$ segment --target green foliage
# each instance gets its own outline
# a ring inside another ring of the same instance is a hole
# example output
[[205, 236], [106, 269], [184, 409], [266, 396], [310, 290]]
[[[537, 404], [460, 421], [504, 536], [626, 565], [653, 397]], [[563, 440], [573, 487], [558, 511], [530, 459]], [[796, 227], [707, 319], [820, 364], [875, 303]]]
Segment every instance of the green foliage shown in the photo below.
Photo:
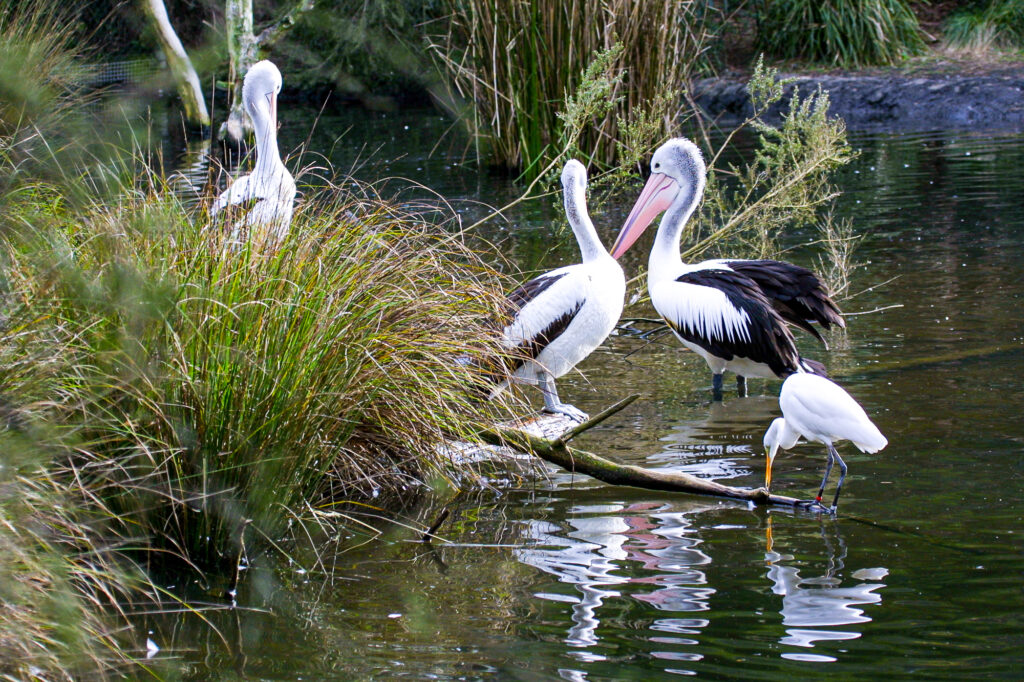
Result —
[[587, 165], [606, 168], [615, 164], [622, 147], [616, 144], [623, 126], [632, 126], [632, 136], [651, 128], [632, 123], [651, 102], [674, 103], [668, 111], [658, 111], [657, 135], [644, 141], [644, 149], [670, 134], [681, 88], [702, 54], [704, 36], [695, 1], [660, 0], [642, 3], [614, 0], [576, 4], [553, 0], [449, 0], [451, 13], [446, 33], [434, 36], [431, 51], [450, 79], [449, 107], [465, 122], [478, 147], [478, 156], [498, 165], [525, 172], [527, 180], [541, 176], [560, 161], [570, 140]]
[[440, 2], [419, 2], [415, 0], [335, 0], [331, 2], [318, 2], [315, 7], [304, 15], [284, 39], [274, 46], [274, 57], [287, 75], [286, 80], [290, 87], [309, 89], [329, 83], [344, 95], [364, 98], [368, 102], [373, 95], [402, 95], [412, 89], [423, 91], [429, 84], [429, 66], [423, 57], [421, 24], [435, 18], [441, 13]]
[[965, 8], [953, 14], [947, 21], [945, 27], [945, 38], [952, 47], [970, 50], [984, 50], [992, 47], [1015, 48], [1024, 48], [1024, 0], [991, 0], [986, 3]]
[[921, 53], [924, 48], [924, 41], [916, 18], [904, 0], [773, 0], [762, 5], [758, 30], [758, 39], [761, 49], [777, 58], [806, 60], [847, 67], [895, 63], [906, 57]]
[[776, 238], [781, 231], [815, 222], [820, 212], [838, 193], [830, 182], [831, 172], [853, 159], [842, 120], [828, 117], [828, 94], [820, 91], [803, 97], [795, 90], [788, 104], [788, 110], [779, 125], [770, 125], [762, 120], [764, 111], [783, 97], [783, 89], [775, 70], [766, 68], [760, 60], [748, 86], [755, 106], [754, 116], [748, 123], [759, 135], [760, 143], [751, 164], [719, 168], [716, 162], [722, 150], [731, 143], [731, 134], [710, 159], [705, 200], [683, 254], [684, 260], [696, 260], [709, 250], [730, 254], [744, 253], [762, 258], [777, 253]]
[[[61, 426], [77, 454], [67, 463], [71, 471], [87, 471], [113, 514], [138, 528], [158, 546], [203, 566], [231, 565], [240, 550], [243, 528], [251, 548], [278, 536], [292, 512], [326, 495], [371, 498], [432, 475], [456, 475], [437, 447], [447, 436], [469, 438], [489, 412], [475, 402], [467, 389], [481, 379], [454, 358], [496, 349], [498, 333], [487, 325], [500, 301], [500, 287], [469, 249], [430, 220], [398, 210], [370, 196], [345, 198], [301, 212], [288, 243], [273, 252], [228, 248], [222, 233], [186, 209], [170, 192], [126, 194], [116, 206], [98, 205], [50, 221], [47, 230], [21, 228], [8, 254], [13, 304], [6, 313], [47, 356], [48, 378], [35, 388], [35, 403], [50, 395], [40, 418]], [[32, 195], [8, 208], [20, 225], [38, 225], [46, 207], [35, 206]], [[2, 363], [11, 363], [21, 352], [18, 345], [0, 348]]]

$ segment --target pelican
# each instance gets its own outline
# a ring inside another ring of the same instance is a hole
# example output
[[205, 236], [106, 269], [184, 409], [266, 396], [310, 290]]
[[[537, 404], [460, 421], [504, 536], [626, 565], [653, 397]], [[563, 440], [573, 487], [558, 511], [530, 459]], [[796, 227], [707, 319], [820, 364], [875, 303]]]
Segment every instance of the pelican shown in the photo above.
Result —
[[252, 172], [235, 180], [217, 199], [210, 208], [211, 218], [228, 207], [238, 207], [238, 218], [233, 227], [233, 238], [237, 238], [242, 227], [247, 231], [256, 228], [264, 229], [273, 241], [280, 241], [288, 232], [292, 217], [296, 186], [293, 178], [280, 158], [277, 142], [277, 96], [282, 86], [282, 77], [277, 67], [270, 61], [264, 60], [252, 66], [244, 77], [242, 93], [245, 108], [254, 126], [256, 146], [256, 161]]
[[[833, 513], [837, 510], [841, 487], [848, 469], [834, 446], [835, 441], [850, 440], [861, 452], [874, 453], [886, 447], [888, 441], [858, 403], [843, 388], [826, 378], [811, 374], [799, 373], [789, 376], [783, 383], [779, 400], [783, 416], [774, 420], [765, 434], [763, 442], [767, 458], [765, 487], [769, 488], [771, 481], [771, 469], [774, 458], [779, 448], [790, 449], [802, 438], [810, 442], [822, 443], [827, 447], [828, 457], [824, 476], [815, 500], [804, 503]], [[832, 506], [826, 507], [820, 502], [834, 462], [839, 464], [840, 474]]]
[[703, 357], [713, 372], [713, 399], [721, 400], [724, 370], [736, 372], [739, 395], [746, 395], [746, 377], [785, 377], [796, 372], [825, 373], [822, 364], [800, 357], [786, 320], [822, 338], [810, 322], [817, 322], [827, 329], [832, 324], [845, 326], [839, 310], [828, 296], [821, 282], [810, 270], [775, 260], [711, 260], [689, 265], [682, 262], [679, 252], [682, 231], [704, 193], [706, 168], [700, 150], [688, 139], [676, 138], [662, 145], [652, 157], [652, 174], [630, 213], [610, 252], [615, 259], [624, 254], [660, 212], [665, 211], [649, 258], [648, 288], [654, 307], [684, 345]]
[[491, 392], [492, 399], [513, 381], [538, 385], [543, 395], [546, 412], [563, 414], [577, 421], [585, 421], [588, 415], [572, 405], [560, 401], [554, 381], [583, 360], [608, 337], [621, 315], [625, 293], [625, 276], [619, 264], [608, 253], [602, 244], [587, 211], [586, 198], [587, 175], [583, 165], [575, 159], [568, 161], [561, 176], [566, 214], [581, 251], [582, 263], [561, 267], [534, 278], [514, 290], [507, 299], [515, 317], [502, 333], [506, 348], [522, 350], [526, 358], [513, 370], [511, 379], [503, 382]]

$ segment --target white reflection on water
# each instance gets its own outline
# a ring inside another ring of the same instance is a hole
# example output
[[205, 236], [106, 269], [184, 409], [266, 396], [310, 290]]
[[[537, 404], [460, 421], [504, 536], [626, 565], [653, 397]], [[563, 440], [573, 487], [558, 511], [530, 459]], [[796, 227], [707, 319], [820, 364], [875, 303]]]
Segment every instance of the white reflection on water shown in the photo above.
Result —
[[[782, 624], [787, 627], [779, 643], [804, 648], [813, 648], [816, 641], [840, 641], [860, 638], [861, 632], [853, 629], [819, 629], [870, 622], [870, 618], [858, 606], [880, 603], [883, 597], [875, 592], [886, 585], [881, 582], [860, 582], [843, 586], [842, 571], [847, 553], [846, 545], [835, 523], [828, 524], [835, 537], [829, 538], [825, 523], [821, 527], [821, 535], [827, 555], [823, 575], [803, 578], [798, 567], [785, 563], [794, 561], [794, 556], [778, 553], [773, 546], [771, 520], [769, 516], [768, 547], [766, 554], [767, 576], [772, 583], [772, 593], [782, 596]], [[855, 580], [878, 580], [889, 574], [887, 569], [880, 567], [855, 571], [850, 576]], [[822, 662], [836, 661], [832, 656], [787, 652], [781, 656], [791, 660]]]
[[[666, 468], [704, 478], [724, 480], [749, 476], [752, 449], [758, 452], [765, 425], [779, 413], [777, 395], [769, 395], [712, 402], [706, 410], [674, 425], [660, 439], [662, 450], [647, 456], [645, 466], [656, 468]], [[737, 434], [750, 434], [748, 442], [737, 441]]]
[[[561, 582], [575, 585], [579, 594], [576, 598], [546, 593], [536, 594], [539, 598], [572, 603], [571, 626], [564, 641], [572, 647], [592, 647], [600, 641], [597, 631], [601, 622], [598, 611], [607, 599], [623, 596], [618, 586], [630, 585], [629, 595], [660, 610], [675, 612], [705, 611], [715, 590], [707, 586], [706, 575], [698, 567], [710, 563], [710, 557], [699, 549], [700, 539], [696, 537], [687, 515], [701, 512], [703, 508], [690, 510], [684, 513], [651, 513], [658, 507], [648, 502], [628, 505], [606, 505], [576, 508], [576, 513], [619, 514], [614, 516], [580, 516], [566, 520], [573, 530], [564, 533], [558, 526], [543, 521], [528, 521], [528, 533], [539, 546], [516, 550], [518, 560], [556, 576]], [[652, 629], [679, 634], [695, 634], [709, 622], [705, 619], [670, 619], [656, 620]], [[602, 660], [602, 656], [593, 652], [575, 651], [576, 657], [582, 660]], [[626, 567], [625, 562], [640, 564], [642, 570], [629, 565], [627, 575], [617, 573]], [[667, 637], [658, 641], [678, 644], [677, 638]]]

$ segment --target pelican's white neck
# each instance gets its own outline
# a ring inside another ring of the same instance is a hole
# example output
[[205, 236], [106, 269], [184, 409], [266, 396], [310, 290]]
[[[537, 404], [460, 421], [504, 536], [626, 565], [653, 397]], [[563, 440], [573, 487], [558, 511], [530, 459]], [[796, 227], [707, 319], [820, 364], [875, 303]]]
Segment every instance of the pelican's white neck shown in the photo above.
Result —
[[253, 122], [257, 152], [257, 157], [254, 166], [253, 173], [259, 175], [272, 175], [283, 165], [278, 148], [276, 122], [273, 112], [275, 107], [274, 94], [259, 97], [250, 110], [250, 117]]
[[585, 184], [573, 181], [564, 193], [564, 204], [568, 220], [579, 245], [583, 262], [590, 262], [603, 256], [609, 257], [607, 251], [601, 242], [587, 210], [585, 191]]
[[680, 255], [680, 247], [682, 231], [703, 195], [705, 184], [705, 179], [702, 173], [693, 172], [680, 184], [680, 188], [675, 198], [663, 216], [650, 254], [648, 268], [649, 282], [659, 281], [664, 278], [678, 276], [678, 271], [682, 263]]

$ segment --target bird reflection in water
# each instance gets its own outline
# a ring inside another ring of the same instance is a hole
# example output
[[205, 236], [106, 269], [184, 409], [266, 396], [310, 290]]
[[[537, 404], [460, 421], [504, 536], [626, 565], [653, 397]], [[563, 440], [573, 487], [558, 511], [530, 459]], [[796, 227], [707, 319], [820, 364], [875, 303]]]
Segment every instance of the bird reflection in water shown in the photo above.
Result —
[[[712, 561], [699, 547], [701, 541], [696, 535], [688, 516], [711, 509], [714, 505], [703, 505], [681, 512], [650, 503], [627, 504], [592, 505], [574, 510], [581, 515], [567, 520], [573, 529], [568, 531], [548, 522], [535, 521], [530, 524], [530, 534], [538, 546], [517, 550], [518, 559], [553, 575], [561, 582], [575, 585], [579, 595], [540, 593], [539, 598], [572, 604], [571, 625], [564, 642], [577, 649], [572, 654], [581, 661], [603, 660], [604, 656], [592, 650], [600, 641], [597, 631], [601, 623], [598, 611], [606, 600], [627, 595], [661, 610], [671, 612], [698, 612], [708, 610], [708, 601], [715, 591], [707, 585], [707, 578], [701, 567]], [[651, 627], [662, 632], [695, 634], [709, 622], [702, 618], [669, 618], [656, 620]], [[677, 641], [676, 637], [665, 637], [665, 643], [696, 644], [693, 640]], [[630, 563], [640, 564], [641, 569], [626, 566]]]
[[[824, 572], [818, 577], [801, 577], [800, 568], [787, 564], [794, 561], [793, 555], [779, 553], [776, 549], [773, 534], [772, 515], [768, 515], [766, 558], [767, 576], [772, 583], [772, 592], [782, 597], [781, 616], [786, 635], [779, 639], [781, 644], [811, 649], [819, 641], [841, 641], [859, 638], [862, 634], [855, 629], [830, 629], [838, 626], [857, 625], [871, 620], [859, 606], [881, 603], [882, 596], [876, 592], [886, 585], [880, 581], [889, 571], [882, 567], [861, 569], [849, 574], [856, 584], [843, 578], [847, 548], [836, 521], [832, 519], [821, 519], [820, 532], [825, 552]], [[782, 654], [783, 658], [802, 661], [831, 662], [837, 659], [828, 655], [787, 651]]]

